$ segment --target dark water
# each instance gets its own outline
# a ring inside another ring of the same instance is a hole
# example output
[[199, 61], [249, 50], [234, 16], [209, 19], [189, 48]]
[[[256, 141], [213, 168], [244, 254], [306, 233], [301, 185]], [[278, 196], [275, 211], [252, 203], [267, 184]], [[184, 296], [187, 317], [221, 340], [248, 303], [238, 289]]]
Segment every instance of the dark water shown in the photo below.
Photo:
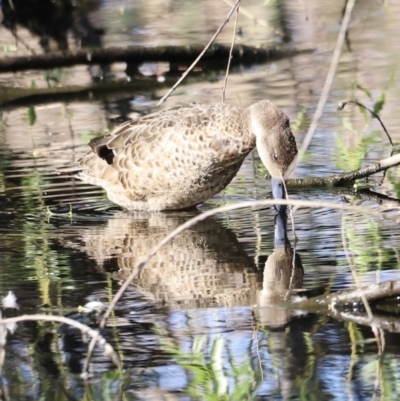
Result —
[[[293, 297], [320, 294], [355, 286], [343, 245], [343, 234], [362, 285], [399, 279], [399, 226], [396, 222], [325, 209], [298, 209], [293, 214], [296, 242], [289, 218], [286, 242], [279, 243], [283, 223], [270, 208], [221, 213], [196, 225], [170, 242], [153, 258], [124, 295], [103, 334], [124, 361], [124, 370], [120, 374], [99, 347], [95, 350], [89, 379], [80, 376], [88, 349], [80, 334], [59, 335], [58, 324], [35, 322], [21, 323], [7, 339], [0, 391], [3, 400], [69, 399], [136, 400], [358, 399], [397, 399], [399, 395], [399, 335], [385, 331], [385, 350], [380, 355], [371, 328], [349, 322], [342, 322], [326, 316], [302, 313], [282, 306], [290, 286]], [[0, 130], [0, 296], [15, 292], [20, 310], [2, 310], [3, 316], [39, 313], [54, 315], [76, 314], [77, 307], [95, 299], [107, 304], [139, 259], [171, 231], [201, 211], [245, 200], [263, 199], [271, 194], [258, 154], [250, 155], [233, 182], [220, 194], [199, 207], [199, 212], [153, 213], [126, 212], [108, 203], [103, 191], [55, 171], [73, 164], [87, 149], [88, 139], [105, 133], [125, 119], [150, 112], [167, 89], [151, 88], [120, 94], [110, 93], [99, 99], [83, 98], [53, 102], [45, 98], [26, 106], [1, 108]], [[335, 81], [325, 111], [305, 161], [297, 168], [296, 177], [321, 176], [352, 169], [389, 156], [390, 148], [379, 124], [353, 107], [336, 114], [337, 102], [353, 98], [372, 108], [377, 101], [385, 100], [380, 114], [395, 143], [400, 143], [399, 120], [400, 83], [397, 72], [400, 7], [396, 2], [385, 8], [380, 2], [366, 1], [357, 3]], [[237, 40], [250, 45], [289, 43], [312, 52], [261, 65], [235, 69], [228, 80], [227, 103], [247, 105], [264, 98], [272, 99], [288, 113], [300, 144], [317, 104], [339, 28], [343, 3], [323, 4], [317, 1], [267, 3], [243, 2], [243, 10], [262, 22], [256, 23], [241, 13], [238, 24], [242, 31]], [[222, 2], [149, 1], [86, 2], [64, 10], [63, 34], [40, 30], [47, 21], [15, 20], [18, 43], [7, 27], [0, 25], [0, 57], [84, 45], [176, 45], [207, 42], [230, 9]], [[377, 210], [398, 210], [399, 168], [393, 168], [384, 176], [378, 173], [362, 191], [349, 188], [333, 191], [290, 191], [291, 198], [360, 205]], [[129, 81], [123, 62], [107, 68], [73, 67], [48, 73], [33, 71], [0, 74], [0, 84], [21, 88], [76, 85], [85, 86], [97, 81]], [[206, 79], [187, 80], [162, 107], [169, 107], [189, 101], [219, 102], [224, 75], [205, 72]], [[169, 66], [161, 63], [142, 65], [142, 71], [162, 76]], [[232, 23], [223, 32], [219, 42], [231, 43]], [[12, 21], [3, 2], [4, 17], [9, 26]]]

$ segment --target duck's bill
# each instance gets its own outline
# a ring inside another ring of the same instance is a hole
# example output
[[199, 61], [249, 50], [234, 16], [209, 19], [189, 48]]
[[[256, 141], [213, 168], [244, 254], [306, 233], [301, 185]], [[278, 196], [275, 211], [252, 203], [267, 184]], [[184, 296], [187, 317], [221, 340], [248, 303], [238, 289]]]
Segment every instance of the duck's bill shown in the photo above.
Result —
[[[276, 199], [286, 199], [286, 193], [284, 184], [282, 179], [273, 177], [271, 179], [271, 183], [273, 198]], [[279, 212], [286, 211], [287, 206], [283, 205], [275, 204], [274, 206], [277, 211]]]
[[280, 247], [281, 248], [286, 246], [290, 243], [287, 237], [287, 214], [285, 213], [277, 213], [275, 217], [274, 232], [274, 243], [275, 249]]

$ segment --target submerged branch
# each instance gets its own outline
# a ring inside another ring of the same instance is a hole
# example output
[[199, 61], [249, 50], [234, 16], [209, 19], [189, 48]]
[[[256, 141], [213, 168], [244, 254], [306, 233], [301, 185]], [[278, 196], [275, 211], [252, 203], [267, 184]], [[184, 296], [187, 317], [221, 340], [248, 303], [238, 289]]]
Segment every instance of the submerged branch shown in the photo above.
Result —
[[35, 314], [33, 315], [24, 315], [15, 317], [0, 319], [0, 325], [14, 324], [19, 322], [32, 321], [43, 321], [56, 322], [64, 324], [69, 325], [76, 328], [85, 334], [91, 337], [93, 342], [98, 344], [104, 349], [104, 354], [110, 357], [113, 362], [117, 367], [121, 369], [121, 363], [118, 355], [113, 348], [98, 331], [91, 328], [85, 324], [75, 320], [62, 316], [52, 316], [41, 314]]
[[319, 177], [310, 177], [302, 179], [287, 179], [286, 184], [289, 189], [310, 187], [327, 188], [336, 187], [351, 183], [358, 179], [366, 178], [376, 173], [384, 171], [392, 167], [400, 164], [400, 153], [395, 155], [354, 171], [340, 174], [337, 174], [323, 178]]
[[[54, 52], [46, 54], [12, 57], [4, 57], [0, 59], [0, 73], [9, 72], [38, 69], [48, 69], [60, 67], [67, 67], [80, 64], [88, 65], [99, 64], [109, 64], [115, 62], [127, 62], [133, 64], [139, 64], [145, 62], [169, 62], [174, 63], [187, 62], [191, 62], [202, 52], [204, 47], [199, 45], [191, 46], [162, 46], [151, 48], [138, 46], [82, 49], [74, 51], [62, 52]], [[283, 58], [301, 52], [292, 48], [284, 47], [279, 48], [255, 47], [243, 45], [235, 45], [232, 50], [232, 55], [235, 63], [245, 63], [263, 62]], [[230, 46], [217, 44], [213, 44], [202, 57], [202, 61], [214, 61], [219, 62], [227, 60], [230, 54]]]
[[375, 326], [388, 332], [396, 333], [400, 333], [400, 318], [395, 316], [381, 315], [374, 314], [373, 318], [371, 321], [365, 313], [354, 313], [347, 311], [335, 311], [329, 315], [337, 320], [355, 323], [359, 325], [368, 326]]
[[381, 283], [350, 290], [341, 290], [332, 294], [322, 295], [302, 301], [289, 304], [289, 307], [315, 313], [326, 314], [338, 320], [355, 323], [366, 326], [380, 328], [390, 332], [400, 332], [400, 319], [396, 316], [385, 314], [383, 315], [375, 310], [369, 315], [363, 310], [358, 311], [349, 310], [349, 305], [353, 306], [354, 303], [361, 304], [361, 295], [369, 302], [383, 301], [400, 295], [400, 282], [396, 281], [386, 281]]

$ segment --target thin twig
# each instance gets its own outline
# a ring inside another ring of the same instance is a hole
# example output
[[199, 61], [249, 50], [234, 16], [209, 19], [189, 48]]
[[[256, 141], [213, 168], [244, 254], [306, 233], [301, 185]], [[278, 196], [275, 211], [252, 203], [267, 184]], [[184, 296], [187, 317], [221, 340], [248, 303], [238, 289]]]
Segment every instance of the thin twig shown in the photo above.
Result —
[[152, 257], [165, 245], [180, 233], [201, 221], [216, 214], [229, 212], [234, 210], [246, 208], [265, 207], [278, 204], [283, 205], [289, 205], [301, 207], [324, 208], [328, 208], [342, 210], [370, 215], [379, 218], [383, 218], [400, 222], [400, 217], [396, 219], [393, 215], [387, 216], [385, 213], [358, 206], [311, 201], [276, 199], [271, 200], [262, 200], [247, 202], [242, 202], [235, 204], [223, 206], [204, 212], [199, 215], [194, 217], [178, 227], [165, 237], [138, 263], [135, 266], [131, 273], [122, 285], [114, 297], [106, 311], [100, 323], [100, 327], [103, 328], [107, 320], [119, 299], [130, 284], [142, 270]]
[[225, 95], [228, 77], [229, 75], [230, 66], [232, 58], [232, 53], [235, 41], [237, 26], [238, 17], [239, 11], [239, 5], [236, 10], [236, 14], [233, 32], [231, 46], [229, 56], [224, 84], [222, 94], [222, 103], [225, 103]]
[[34, 55], [36, 55], [36, 54], [35, 50], [30, 47], [20, 36], [18, 36], [17, 32], [15, 32], [11, 31], [11, 32], [15, 39], [17, 43], [17, 48], [19, 43], [23, 43], [21, 44], [30, 52]]
[[[290, 292], [292, 289], [292, 284], [294, 276], [295, 271], [296, 257], [296, 247], [297, 239], [295, 229], [294, 219], [293, 215], [294, 213], [293, 208], [290, 208], [289, 210], [291, 221], [293, 237], [294, 237], [293, 256], [291, 273], [289, 286], [286, 297], [285, 298], [290, 296]], [[287, 201], [288, 199], [289, 201], [289, 196], [286, 185], [285, 181], [282, 177], [282, 181], [284, 188]], [[287, 225], [286, 227], [286, 232], [287, 230]]]
[[389, 133], [388, 132], [384, 124], [380, 118], [378, 114], [377, 114], [361, 103], [357, 101], [353, 100], [347, 100], [349, 101], [340, 102], [338, 106], [337, 111], [341, 111], [345, 108], [346, 104], [351, 103], [363, 108], [373, 115], [380, 123], [383, 129], [386, 134], [389, 141], [392, 147], [394, 147], [394, 144]]
[[96, 341], [96, 339], [97, 338], [93, 337], [90, 342], [88, 346], [87, 355], [85, 359], [85, 361], [83, 369], [84, 372], [88, 372], [95, 345]]
[[61, 316], [52, 316], [40, 314], [33, 315], [23, 315], [21, 316], [3, 319], [0, 319], [0, 324], [5, 325], [11, 323], [16, 323], [26, 321], [46, 321], [57, 322], [69, 325], [74, 327], [78, 329], [83, 333], [88, 335], [92, 337], [92, 341], [97, 342], [104, 348], [105, 355], [109, 356], [114, 363], [118, 368], [121, 368], [121, 363], [119, 359], [118, 355], [110, 344], [100, 334], [98, 330], [92, 329], [88, 326], [75, 320]]
[[227, 16], [223, 23], [222, 23], [208, 43], [200, 54], [196, 59], [185, 72], [181, 77], [165, 95], [161, 99], [156, 106], [160, 106], [179, 85], [191, 71], [204, 54], [212, 44], [224, 27], [229, 21], [230, 17], [237, 8], [241, 0], [237, 0], [234, 6], [230, 11]]
[[400, 153], [399, 153], [387, 158], [353, 171], [334, 175], [323, 178], [319, 177], [308, 177], [304, 179], [287, 179], [286, 184], [289, 188], [312, 187], [327, 187], [329, 188], [342, 185], [356, 180], [368, 177], [373, 174], [383, 171], [400, 164]]
[[[383, 368], [384, 356], [383, 352], [384, 348], [384, 344], [377, 355], [379, 355], [377, 363], [377, 370], [373, 388], [371, 401], [379, 400], [379, 401], [383, 398], [387, 398], [385, 396], [385, 386], [383, 382]], [[383, 329], [379, 327], [378, 329], [380, 338], [384, 340], [384, 331]]]
[[[258, 24], [267, 28], [275, 33], [276, 33], [282, 36], [282, 33], [273, 28], [264, 20], [256, 18], [246, 9], [244, 7], [240, 7], [239, 12], [251, 20], [256, 24]], [[233, 5], [232, 1], [226, 0], [222, 0], [224, 3], [232, 7]]]
[[256, 343], [256, 347], [257, 357], [261, 374], [261, 382], [265, 381], [264, 380], [264, 375], [261, 357], [260, 354], [258, 336], [259, 331], [257, 327], [257, 318], [256, 320], [254, 309], [251, 310], [252, 323], [252, 327], [253, 333], [252, 337], [255, 339]]
[[367, 313], [367, 314], [371, 321], [373, 320], [373, 316], [372, 311], [366, 298], [364, 294], [361, 289], [361, 285], [354, 265], [348, 248], [345, 230], [345, 218], [346, 217], [342, 216], [342, 221], [341, 230], [343, 249], [351, 272], [356, 286], [358, 291], [360, 291], [361, 297], [362, 302]]
[[325, 105], [335, 76], [341, 53], [346, 34], [355, 2], [355, 0], [348, 0], [336, 44], [327, 76], [324, 85], [319, 101], [310, 126], [299, 151], [298, 156], [290, 165], [285, 175], [285, 179], [293, 172], [297, 165], [304, 155], [310, 143], [318, 125], [319, 120], [322, 114]]
[[342, 224], [341, 231], [343, 248], [354, 280], [357, 289], [360, 293], [360, 297], [364, 307], [367, 313], [367, 315], [370, 321], [370, 326], [373, 333], [379, 349], [381, 349], [381, 344], [378, 330], [376, 325], [372, 323], [374, 317], [371, 309], [367, 299], [363, 291], [362, 290], [361, 286], [356, 269], [352, 261], [352, 258], [348, 249], [346, 236], [345, 229], [345, 218], [346, 217], [342, 216]]

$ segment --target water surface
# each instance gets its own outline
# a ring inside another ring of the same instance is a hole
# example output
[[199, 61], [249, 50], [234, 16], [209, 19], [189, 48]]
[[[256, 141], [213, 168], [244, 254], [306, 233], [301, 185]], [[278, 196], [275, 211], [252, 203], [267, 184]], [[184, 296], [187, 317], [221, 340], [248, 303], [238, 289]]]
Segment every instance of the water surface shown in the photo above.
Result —
[[[287, 237], [281, 245], [276, 243], [277, 222], [273, 207], [219, 214], [198, 224], [171, 241], [155, 256], [125, 293], [103, 334], [124, 360], [124, 372], [118, 373], [107, 356], [97, 348], [91, 366], [92, 378], [80, 378], [87, 349], [79, 334], [58, 336], [57, 324], [33, 323], [20, 324], [14, 334], [8, 336], [0, 392], [4, 399], [132, 399], [145, 400], [234, 399], [396, 399], [398, 395], [399, 336], [385, 332], [385, 350], [380, 356], [371, 328], [318, 315], [298, 313], [281, 305], [289, 285], [296, 290], [292, 295], [314, 295], [355, 286], [343, 242], [342, 230], [362, 285], [399, 279], [399, 226], [393, 222], [326, 209], [302, 209], [294, 211], [295, 239], [289, 218]], [[0, 295], [13, 291], [18, 298], [19, 311], [3, 310], [3, 315], [43, 313], [61, 315], [75, 314], [78, 306], [95, 299], [107, 304], [138, 261], [168, 233], [198, 213], [221, 205], [270, 197], [270, 187], [256, 151], [250, 155], [229, 187], [193, 212], [150, 213], [126, 212], [110, 204], [102, 190], [56, 171], [73, 163], [87, 151], [88, 140], [107, 133], [121, 121], [156, 110], [156, 103], [166, 90], [149, 88], [127, 94], [110, 93], [101, 100], [34, 101], [28, 106], [2, 108], [0, 126]], [[307, 156], [294, 174], [299, 177], [327, 175], [356, 168], [388, 156], [391, 150], [378, 122], [364, 116], [355, 106], [336, 113], [338, 102], [355, 98], [372, 108], [379, 99], [385, 99], [380, 115], [396, 143], [400, 142], [398, 103], [400, 99], [400, 82], [397, 75], [400, 5], [391, 3], [389, 12], [380, 2], [357, 2], [335, 81], [324, 114]], [[307, 52], [266, 64], [236, 68], [229, 77], [226, 102], [245, 106], [264, 98], [273, 100], [289, 114], [299, 144], [303, 138], [319, 98], [337, 36], [343, 3], [323, 4], [317, 1], [268, 3], [244, 2], [243, 9], [264, 23], [257, 23], [240, 14], [238, 42], [252, 45], [288, 43]], [[104, 46], [137, 45], [149, 46], [206, 43], [230, 9], [222, 2], [149, 1], [93, 2], [88, 9], [78, 7], [74, 18], [82, 18], [103, 33], [99, 38]], [[392, 168], [386, 175], [376, 174], [363, 192], [348, 188], [338, 190], [290, 191], [291, 198], [360, 205], [378, 210], [398, 208], [399, 168]], [[0, 74], [0, 84], [23, 88], [131, 80], [122, 62], [103, 69], [78, 66], [48, 73], [37, 71]], [[190, 102], [220, 102], [224, 73], [205, 74], [206, 78], [184, 82], [161, 108]], [[37, 36], [25, 26], [18, 25], [18, 51], [12, 50], [17, 41], [6, 27], [0, 26], [0, 49], [20, 55], [43, 51]], [[162, 75], [170, 66], [160, 63], [141, 66], [143, 72]], [[233, 24], [226, 27], [218, 42], [230, 44]], [[79, 45], [72, 27], [65, 36], [70, 49]], [[290, 268], [294, 262], [296, 268], [293, 277]]]

